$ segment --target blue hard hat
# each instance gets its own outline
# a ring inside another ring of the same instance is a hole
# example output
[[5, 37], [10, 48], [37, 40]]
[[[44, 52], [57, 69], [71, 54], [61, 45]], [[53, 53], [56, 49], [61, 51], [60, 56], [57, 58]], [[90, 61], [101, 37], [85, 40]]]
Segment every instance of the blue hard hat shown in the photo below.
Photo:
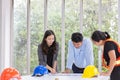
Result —
[[45, 66], [41, 65], [40, 65], [35, 68], [32, 76], [40, 76], [46, 74], [48, 74], [48, 70]]

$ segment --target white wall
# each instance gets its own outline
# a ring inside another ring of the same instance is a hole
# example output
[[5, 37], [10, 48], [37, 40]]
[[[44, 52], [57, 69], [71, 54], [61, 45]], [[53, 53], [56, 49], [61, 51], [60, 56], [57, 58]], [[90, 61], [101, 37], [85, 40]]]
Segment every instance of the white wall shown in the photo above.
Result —
[[10, 65], [10, 6], [11, 8], [10, 3], [11, 0], [0, 0], [0, 73], [2, 70], [3, 69], [6, 67], [9, 67]]
[[[1, 26], [1, 16], [2, 18], [1, 13], [1, 4], [2, 6], [1, 2], [2, 4], [1, 0], [0, 1], [0, 58], [1, 56], [1, 31], [2, 33], [1, 29], [2, 31]], [[1, 65], [1, 57], [0, 59], [0, 67]], [[1, 70], [1, 66], [0, 69]], [[2, 71], [0, 71], [0, 72], [1, 72]]]
[[[2, 48], [1, 49], [2, 46], [2, 34], [1, 36], [2, 32], [2, 1], [0, 0], [0, 66], [2, 65], [1, 56], [2, 50], [1, 52]], [[0, 68], [0, 74], [1, 72], [1, 67]]]

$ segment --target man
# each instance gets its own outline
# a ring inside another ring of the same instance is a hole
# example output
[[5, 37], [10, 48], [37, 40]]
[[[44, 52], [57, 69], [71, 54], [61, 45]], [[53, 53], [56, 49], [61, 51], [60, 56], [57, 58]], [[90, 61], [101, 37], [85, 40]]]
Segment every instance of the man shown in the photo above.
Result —
[[64, 73], [70, 73], [71, 69], [73, 72], [74, 73], [83, 73], [84, 68], [89, 65], [93, 65], [94, 63], [93, 51], [92, 44], [91, 40], [86, 38], [84, 40], [82, 34], [78, 32], [74, 33], [73, 33], [71, 37], [71, 40], [69, 40], [68, 47], [68, 54], [67, 58], [66, 71], [65, 69]]

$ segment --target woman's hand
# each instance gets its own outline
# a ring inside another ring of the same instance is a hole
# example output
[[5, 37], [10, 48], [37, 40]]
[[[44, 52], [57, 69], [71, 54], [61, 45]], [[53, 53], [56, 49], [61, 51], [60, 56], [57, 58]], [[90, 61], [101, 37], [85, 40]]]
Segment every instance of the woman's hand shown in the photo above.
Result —
[[46, 68], [49, 70], [50, 70], [51, 73], [54, 74], [56, 73], [56, 69], [51, 67], [47, 65], [46, 64]]
[[110, 76], [111, 72], [107, 71], [109, 72], [104, 72], [100, 73], [100, 75], [105, 76]]
[[52, 74], [55, 74], [56, 72], [57, 71], [53, 68], [50, 70]]

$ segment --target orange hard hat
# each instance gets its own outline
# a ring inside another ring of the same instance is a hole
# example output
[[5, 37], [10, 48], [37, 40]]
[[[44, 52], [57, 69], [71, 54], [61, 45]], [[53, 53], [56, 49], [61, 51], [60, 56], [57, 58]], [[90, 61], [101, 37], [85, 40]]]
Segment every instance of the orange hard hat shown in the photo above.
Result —
[[1, 79], [0, 80], [12, 80], [13, 79], [17, 80], [21, 80], [21, 78], [18, 70], [14, 68], [10, 68], [12, 67], [4, 69], [2, 73], [1, 74]]

